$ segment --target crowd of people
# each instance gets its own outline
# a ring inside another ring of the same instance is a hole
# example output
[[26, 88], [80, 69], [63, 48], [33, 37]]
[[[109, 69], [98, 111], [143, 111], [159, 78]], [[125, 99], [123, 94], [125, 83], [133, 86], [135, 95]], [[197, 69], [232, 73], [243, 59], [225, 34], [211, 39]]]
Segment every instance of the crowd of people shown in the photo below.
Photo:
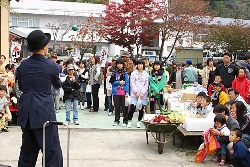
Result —
[[[191, 59], [186, 60], [186, 64], [178, 63], [173, 63], [170, 73], [164, 68], [161, 61], [149, 62], [148, 57], [143, 57], [137, 60], [131, 60], [128, 52], [124, 52], [120, 57], [107, 63], [106, 67], [102, 69], [100, 57], [90, 54], [88, 60], [81, 60], [76, 63], [72, 57], [66, 61], [58, 60], [56, 55], [52, 55], [50, 58], [45, 60], [38, 55], [46, 55], [49, 40], [50, 36], [39, 31], [32, 32], [35, 37], [30, 36], [30, 50], [34, 55], [24, 61], [18, 60], [16, 65], [5, 64], [6, 58], [2, 54], [0, 58], [0, 125], [1, 131], [7, 131], [6, 122], [11, 120], [12, 116], [8, 106], [13, 106], [18, 104], [21, 111], [18, 116], [19, 124], [22, 128], [25, 135], [32, 135], [26, 130], [40, 128], [44, 120], [56, 120], [55, 113], [61, 109], [59, 103], [61, 98], [65, 104], [66, 111], [65, 120], [68, 125], [72, 124], [79, 125], [78, 116], [78, 109], [82, 110], [87, 109], [91, 112], [98, 112], [100, 108], [99, 105], [99, 89], [104, 80], [105, 105], [105, 111], [108, 111], [109, 116], [114, 115], [113, 127], [120, 125], [131, 129], [133, 116], [135, 111], [139, 112], [136, 128], [141, 128], [141, 121], [145, 112], [155, 114], [157, 107], [162, 111], [167, 100], [164, 97], [165, 86], [170, 85], [176, 89], [182, 89], [184, 84], [199, 84], [208, 91], [201, 92], [197, 95], [196, 102], [191, 104], [196, 112], [202, 117], [207, 117], [210, 112], [214, 112], [216, 116], [214, 120], [215, 126], [212, 132], [216, 135], [221, 145], [221, 149], [217, 151], [216, 157], [212, 161], [220, 161], [219, 165], [224, 166], [227, 152], [227, 146], [230, 142], [234, 143], [229, 152], [230, 152], [232, 161], [235, 166], [249, 166], [249, 151], [244, 158], [239, 152], [250, 147], [250, 109], [249, 105], [250, 93], [250, 54], [246, 53], [245, 60], [241, 60], [234, 64], [231, 61], [231, 53], [224, 53], [223, 62], [216, 66], [212, 58], [208, 59], [204, 68], [199, 63], [194, 66]], [[46, 107], [47, 115], [38, 115], [33, 111], [41, 110], [42, 106], [49, 106], [53, 105], [53, 109]], [[37, 35], [48, 41], [41, 41], [43, 47], [36, 45], [32, 46]], [[23, 155], [26, 149], [21, 149], [20, 159]], [[50, 132], [57, 132], [57, 129], [51, 128]], [[70, 110], [73, 110], [73, 119], [71, 119]], [[30, 105], [35, 102], [38, 106]], [[48, 112], [53, 110], [54, 114]], [[122, 124], [120, 120], [122, 114]], [[37, 118], [31, 122], [31, 119]], [[244, 144], [236, 144], [240, 142]], [[46, 70], [44, 64], [46, 64]]]

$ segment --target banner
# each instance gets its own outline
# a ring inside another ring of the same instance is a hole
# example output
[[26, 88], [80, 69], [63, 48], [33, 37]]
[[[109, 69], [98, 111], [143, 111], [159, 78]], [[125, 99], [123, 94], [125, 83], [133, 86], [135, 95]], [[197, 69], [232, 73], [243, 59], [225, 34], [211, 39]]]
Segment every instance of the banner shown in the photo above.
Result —
[[108, 48], [106, 47], [102, 47], [101, 55], [100, 59], [101, 63], [101, 67], [105, 67], [107, 59], [108, 53]]
[[21, 53], [21, 49], [22, 43], [20, 43], [17, 41], [11, 41], [11, 55], [10, 62], [11, 64], [16, 62], [16, 59], [20, 57]]

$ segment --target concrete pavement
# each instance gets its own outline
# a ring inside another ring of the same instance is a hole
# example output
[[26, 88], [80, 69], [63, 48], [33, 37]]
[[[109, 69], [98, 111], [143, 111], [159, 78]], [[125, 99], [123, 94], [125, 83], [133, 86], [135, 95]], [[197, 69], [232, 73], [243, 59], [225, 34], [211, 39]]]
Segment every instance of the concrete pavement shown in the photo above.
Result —
[[[172, 141], [172, 137], [165, 145], [163, 154], [158, 154], [158, 146], [151, 134], [149, 132], [149, 145], [146, 144], [145, 130], [143, 126], [140, 130], [136, 128], [137, 114], [136, 112], [133, 122], [134, 128], [129, 129], [122, 126], [112, 127], [114, 116], [107, 116], [108, 112], [100, 110], [98, 113], [90, 113], [86, 110], [79, 110], [79, 118], [80, 126], [70, 125], [70, 167], [131, 167], [129, 166], [138, 167], [144, 166], [155, 167], [163, 166], [172, 167], [172, 166], [179, 167], [196, 167], [200, 166], [207, 167], [215, 167], [219, 165], [211, 161], [212, 156], [208, 156], [203, 163], [194, 163], [194, 157], [199, 146], [198, 139], [194, 138], [185, 141], [184, 149], [180, 150], [180, 135], [177, 133], [176, 140], [176, 146], [173, 146]], [[13, 167], [17, 166], [17, 164], [21, 143], [21, 131], [19, 127], [11, 125], [8, 133], [0, 133], [1, 149], [0, 164], [10, 165]], [[64, 156], [64, 166], [66, 166], [66, 138], [67, 130], [61, 125], [59, 129], [59, 134]], [[61, 109], [57, 115], [58, 121], [65, 121], [65, 109]], [[104, 96], [101, 89], [100, 94], [100, 105], [102, 108]], [[41, 167], [41, 154], [40, 152], [37, 163], [37, 167]], [[229, 167], [230, 165], [226, 163], [225, 167]]]

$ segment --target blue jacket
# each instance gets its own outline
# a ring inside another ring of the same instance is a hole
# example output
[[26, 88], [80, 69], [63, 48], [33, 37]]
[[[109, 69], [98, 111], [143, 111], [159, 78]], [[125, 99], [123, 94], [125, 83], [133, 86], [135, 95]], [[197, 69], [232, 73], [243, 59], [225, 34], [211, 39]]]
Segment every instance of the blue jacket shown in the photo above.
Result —
[[[112, 95], [116, 95], [116, 94], [118, 87], [119, 85], [120, 87], [120, 81], [118, 81], [117, 72], [114, 77], [114, 75], [112, 75], [110, 79], [110, 83], [112, 84]], [[129, 77], [127, 72], [124, 73], [126, 74], [122, 77], [124, 78], [119, 80], [123, 80], [125, 81], [125, 85], [124, 83], [123, 87], [126, 95], [127, 92], [129, 95]]]
[[59, 78], [60, 69], [56, 63], [52, 61], [41, 55], [36, 54], [23, 61], [18, 68], [17, 77], [20, 89], [23, 93], [20, 98], [18, 109], [18, 123], [23, 129], [26, 125], [29, 119], [30, 129], [37, 129], [43, 127], [44, 122], [49, 121], [56, 121], [56, 116], [51, 91], [51, 84], [57, 89], [61, 87], [62, 83]]
[[250, 153], [246, 146], [244, 144], [240, 139], [238, 142], [233, 145], [234, 154], [233, 152], [234, 157], [237, 157], [235, 158], [240, 159], [241, 163], [242, 166], [245, 167], [250, 167]]

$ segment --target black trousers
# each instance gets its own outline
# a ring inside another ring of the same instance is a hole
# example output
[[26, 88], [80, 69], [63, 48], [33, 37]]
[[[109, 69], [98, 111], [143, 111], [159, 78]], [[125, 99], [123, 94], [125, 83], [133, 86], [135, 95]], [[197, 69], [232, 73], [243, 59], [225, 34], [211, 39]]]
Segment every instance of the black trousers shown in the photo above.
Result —
[[[18, 163], [18, 167], [35, 167], [39, 151], [40, 149], [43, 153], [43, 129], [30, 129], [28, 122], [26, 126], [26, 127], [22, 129], [23, 134], [22, 135], [22, 144]], [[58, 133], [58, 127], [54, 125], [50, 125], [46, 127], [46, 142], [45, 149], [46, 147], [45, 153], [46, 167], [63, 167], [63, 163], [62, 152], [60, 145], [60, 143]]]
[[98, 95], [100, 86], [100, 84], [96, 84], [92, 85], [92, 91], [93, 105], [93, 109], [94, 111], [98, 111], [99, 109], [99, 99]]
[[[137, 105], [131, 104], [129, 113], [128, 114], [128, 119], [129, 121], [132, 120], [134, 112], [135, 112], [136, 106]], [[144, 106], [142, 106], [141, 110], [139, 110], [138, 122], [139, 121], [141, 121], [142, 120], [144, 111], [143, 112]]]
[[235, 166], [233, 167], [243, 167], [241, 164], [241, 160], [235, 157], [233, 156], [235, 155], [230, 154], [230, 156], [231, 164]]
[[119, 124], [120, 120], [120, 112], [122, 109], [123, 113], [123, 123], [127, 123], [128, 121], [128, 109], [126, 109], [125, 104], [125, 95], [114, 95], [113, 97], [115, 112], [115, 122], [118, 122]]

